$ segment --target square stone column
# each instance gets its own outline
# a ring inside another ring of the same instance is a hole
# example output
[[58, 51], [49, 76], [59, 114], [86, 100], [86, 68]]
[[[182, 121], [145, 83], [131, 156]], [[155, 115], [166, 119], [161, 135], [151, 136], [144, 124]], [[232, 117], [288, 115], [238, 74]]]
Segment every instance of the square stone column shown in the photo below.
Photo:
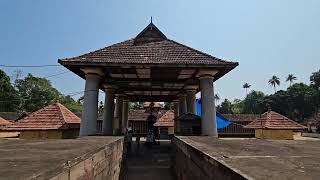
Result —
[[202, 134], [205, 135], [216, 137], [218, 137], [217, 129], [216, 124], [216, 110], [214, 98], [213, 77], [214, 76], [206, 75], [199, 78], [200, 81], [201, 97], [201, 115], [202, 113], [201, 122], [201, 126]]
[[127, 133], [128, 121], [128, 112], [129, 104], [129, 100], [123, 100], [123, 104], [122, 119], [122, 133], [125, 134]]
[[113, 135], [113, 130], [114, 112], [114, 99], [115, 95], [114, 94], [115, 90], [113, 87], [109, 86], [105, 86], [105, 97], [104, 110], [102, 128], [102, 134], [105, 135]]
[[186, 95], [187, 94], [182, 93], [180, 94], [179, 95], [179, 116], [180, 116], [186, 113], [187, 111]]
[[115, 135], [120, 135], [121, 133], [122, 119], [123, 103], [124, 96], [121, 94], [116, 94], [116, 103], [114, 115], [113, 133]]
[[85, 76], [86, 79], [84, 97], [83, 107], [80, 126], [80, 131], [79, 136], [81, 136], [96, 135], [97, 131], [97, 125], [98, 105], [99, 85], [100, 79], [100, 75], [93, 72], [87, 72]]

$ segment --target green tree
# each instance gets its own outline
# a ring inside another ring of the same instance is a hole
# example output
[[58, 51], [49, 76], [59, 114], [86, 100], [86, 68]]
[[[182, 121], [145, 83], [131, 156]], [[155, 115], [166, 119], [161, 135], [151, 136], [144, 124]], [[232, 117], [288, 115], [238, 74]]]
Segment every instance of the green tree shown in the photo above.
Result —
[[214, 98], [216, 102], [216, 104], [218, 104], [220, 99], [219, 95], [217, 93], [216, 95], [215, 93]]
[[320, 70], [316, 72], [313, 72], [311, 76], [310, 77], [311, 86], [317, 89], [318, 90], [320, 90], [319, 87], [320, 89]]
[[274, 75], [273, 75], [271, 79], [268, 81], [269, 85], [273, 86], [274, 88], [275, 94], [276, 92], [276, 86], [279, 86], [280, 85], [280, 81], [279, 77], [278, 77]]
[[71, 111], [75, 113], [78, 113], [82, 111], [82, 105], [79, 101], [75, 101], [71, 96], [65, 96], [61, 95], [59, 99], [59, 102], [65, 106]]
[[104, 105], [102, 101], [99, 102], [98, 111], [100, 113], [102, 113], [104, 108]]
[[164, 109], [168, 110], [173, 109], [173, 103], [171, 102], [164, 102]]
[[235, 114], [240, 114], [243, 110], [243, 101], [239, 99], [234, 99], [232, 103], [232, 112]]
[[35, 77], [30, 74], [28, 74], [24, 79], [18, 80], [17, 81], [16, 86], [20, 94], [23, 99], [22, 104], [22, 110], [26, 111], [31, 112], [35, 111], [48, 105], [58, 101], [60, 98], [60, 93], [53, 87], [52, 86], [50, 81], [44, 78]]
[[128, 102], [128, 111], [131, 112], [136, 109], [138, 103], [136, 102]]
[[289, 83], [290, 88], [292, 84], [296, 79], [297, 81], [297, 77], [292, 74], [289, 74], [286, 80], [288, 83], [289, 81]]
[[18, 93], [15, 88], [11, 85], [9, 76], [2, 70], [0, 68], [0, 111], [3, 112], [7, 111], [8, 112], [15, 111], [19, 111], [20, 103], [21, 103], [21, 99]]
[[269, 104], [272, 110], [276, 111], [290, 118], [299, 122], [302, 122], [305, 118], [309, 117], [315, 113], [320, 104], [319, 99], [319, 94], [317, 90], [303, 83], [294, 84], [285, 91], [279, 91], [274, 94], [269, 96], [265, 98], [265, 102]]
[[257, 91], [251, 91], [243, 101], [243, 106], [242, 113], [247, 114], [260, 114], [264, 112], [265, 111], [264, 100], [265, 96], [263, 92]]
[[232, 109], [232, 104], [228, 99], [224, 99], [224, 101], [220, 104], [222, 105], [217, 106], [217, 111], [223, 114], [233, 114]]
[[248, 95], [248, 89], [252, 86], [250, 84], [246, 82], [247, 83], [244, 83], [243, 87], [246, 91], [246, 95]]

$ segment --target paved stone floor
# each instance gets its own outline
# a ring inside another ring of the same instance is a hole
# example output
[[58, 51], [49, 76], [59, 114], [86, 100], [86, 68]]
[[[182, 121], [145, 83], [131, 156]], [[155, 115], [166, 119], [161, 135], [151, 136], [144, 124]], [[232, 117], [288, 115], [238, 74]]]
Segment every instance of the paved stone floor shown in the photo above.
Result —
[[174, 180], [175, 178], [170, 168], [171, 164], [171, 141], [161, 141], [159, 145], [154, 145], [150, 147], [146, 146], [143, 139], [138, 150], [137, 144], [134, 142], [131, 150], [128, 154], [127, 162], [128, 170], [126, 175], [126, 179], [129, 180]]

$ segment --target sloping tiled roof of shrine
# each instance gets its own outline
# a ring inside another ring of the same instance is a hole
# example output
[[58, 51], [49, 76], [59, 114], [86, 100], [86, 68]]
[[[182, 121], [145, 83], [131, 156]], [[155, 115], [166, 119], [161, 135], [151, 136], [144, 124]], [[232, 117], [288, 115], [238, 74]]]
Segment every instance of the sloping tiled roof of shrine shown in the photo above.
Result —
[[86, 54], [71, 58], [59, 59], [60, 64], [71, 63], [84, 64], [89, 63], [93, 66], [93, 63], [120, 64], [188, 64], [209, 65], [224, 66], [229, 65], [233, 67], [237, 66], [239, 64], [236, 62], [231, 62], [220, 59], [192, 48], [169, 39], [151, 22], [142, 32], [138, 34], [135, 38], [118, 43]]
[[79, 128], [80, 124], [80, 118], [73, 113], [60, 103], [54, 103], [39, 110], [31, 114], [17, 122], [16, 122], [11, 125], [6, 126], [3, 130], [18, 130], [16, 131], [23, 130], [53, 130], [62, 129], [75, 128]]
[[304, 126], [282, 115], [276, 112], [272, 111], [268, 111], [261, 115], [261, 117], [252, 122], [246, 126], [244, 127], [248, 128], [261, 129], [265, 129], [292, 130], [299, 130], [308, 128]]

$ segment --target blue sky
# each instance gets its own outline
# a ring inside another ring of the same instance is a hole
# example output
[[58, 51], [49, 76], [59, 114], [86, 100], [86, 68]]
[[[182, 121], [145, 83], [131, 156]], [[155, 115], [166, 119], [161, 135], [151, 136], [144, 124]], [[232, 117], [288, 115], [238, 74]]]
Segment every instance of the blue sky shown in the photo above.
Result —
[[[274, 91], [266, 82], [273, 74], [281, 78], [281, 89], [285, 89], [287, 85], [284, 78], [290, 73], [296, 75], [299, 81], [309, 83], [309, 76], [320, 69], [320, 1], [316, 0], [271, 0], [251, 1], [247, 0], [221, 1], [172, 1], [168, 0], [156, 1], [147, 0], [131, 1], [112, 1], [98, 0], [94, 1], [80, 0], [63, 0], [47, 1], [35, 0], [31, 1], [19, 0], [0, 0], [0, 64], [13, 65], [28, 65], [57, 64], [57, 58], [77, 56], [136, 36], [150, 21], [150, 16], [153, 16], [153, 21], [167, 37], [174, 40], [220, 58], [239, 62], [240, 66], [215, 83], [215, 89], [221, 98], [231, 99], [244, 97], [245, 91], [242, 87], [244, 82], [251, 83], [252, 89], [262, 91], [268, 94]], [[70, 72], [62, 75], [49, 78], [55, 87], [64, 94], [84, 90], [84, 81]], [[63, 67], [49, 67], [45, 68], [21, 68], [24, 74], [31, 73], [38, 76], [46, 76], [66, 71]], [[10, 75], [17, 68], [2, 68]]]

